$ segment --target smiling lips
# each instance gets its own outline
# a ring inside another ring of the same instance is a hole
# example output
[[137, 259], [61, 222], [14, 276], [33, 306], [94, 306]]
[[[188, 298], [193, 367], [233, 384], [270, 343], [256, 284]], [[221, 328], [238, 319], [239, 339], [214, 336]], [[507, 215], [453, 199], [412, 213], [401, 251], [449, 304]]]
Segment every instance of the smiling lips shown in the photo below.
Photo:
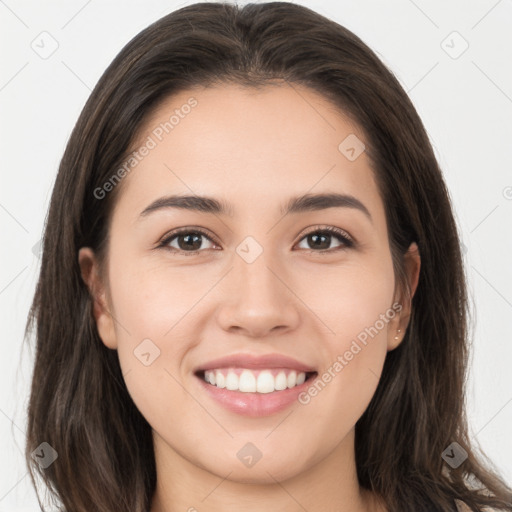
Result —
[[274, 369], [254, 370], [242, 368], [231, 368], [227, 369], [206, 370], [204, 376], [205, 381], [220, 388], [225, 388], [232, 391], [266, 393], [288, 389], [302, 384], [306, 379], [306, 373], [293, 370], [288, 368]]
[[280, 411], [291, 405], [296, 399], [298, 395], [309, 383], [310, 378], [317, 374], [314, 369], [292, 358], [277, 354], [258, 356], [243, 354], [237, 354], [212, 361], [195, 370], [195, 374], [199, 379], [204, 390], [216, 401], [229, 410], [236, 413], [251, 416], [266, 416]]

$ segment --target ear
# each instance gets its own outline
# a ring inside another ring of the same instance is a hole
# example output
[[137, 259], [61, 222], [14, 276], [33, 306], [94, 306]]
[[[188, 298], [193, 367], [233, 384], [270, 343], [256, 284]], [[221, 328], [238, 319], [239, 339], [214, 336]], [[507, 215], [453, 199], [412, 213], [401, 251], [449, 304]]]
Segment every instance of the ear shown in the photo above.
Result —
[[82, 278], [89, 290], [93, 304], [93, 311], [99, 335], [105, 345], [111, 349], [117, 349], [117, 342], [112, 314], [110, 313], [106, 294], [106, 285], [101, 281], [99, 273], [99, 265], [96, 257], [92, 249], [88, 247], [82, 247], [78, 253], [78, 259]]
[[406, 290], [400, 288], [395, 295], [394, 303], [401, 304], [401, 310], [395, 309], [396, 315], [388, 324], [388, 338], [387, 347], [389, 352], [398, 347], [404, 338], [407, 327], [410, 319], [412, 308], [412, 299], [416, 291], [419, 279], [421, 260], [418, 245], [413, 241], [404, 256], [404, 262], [407, 281], [410, 289], [410, 293]]

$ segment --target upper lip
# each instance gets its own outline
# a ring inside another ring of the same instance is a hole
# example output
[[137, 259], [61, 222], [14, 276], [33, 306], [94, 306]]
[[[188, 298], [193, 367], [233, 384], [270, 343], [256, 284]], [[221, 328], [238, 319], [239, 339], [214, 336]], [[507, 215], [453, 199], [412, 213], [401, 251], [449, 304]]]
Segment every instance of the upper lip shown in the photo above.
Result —
[[315, 372], [316, 370], [310, 366], [295, 359], [287, 356], [275, 353], [273, 354], [255, 355], [239, 353], [212, 360], [201, 365], [195, 369], [195, 373], [207, 370], [222, 368], [233, 367], [252, 369], [279, 368], [288, 368], [298, 370], [304, 372]]

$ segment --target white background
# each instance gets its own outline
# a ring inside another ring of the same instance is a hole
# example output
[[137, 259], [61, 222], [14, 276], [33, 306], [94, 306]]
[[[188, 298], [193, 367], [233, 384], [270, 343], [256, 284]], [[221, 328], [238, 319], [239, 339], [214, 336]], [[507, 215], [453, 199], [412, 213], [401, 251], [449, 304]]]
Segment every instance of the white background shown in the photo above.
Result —
[[[512, 187], [512, 0], [455, 1], [397, 0], [382, 2], [375, 0], [297, 1], [346, 26], [364, 40], [394, 72], [414, 103], [426, 127], [444, 173], [464, 243], [471, 299], [474, 305], [474, 343], [468, 392], [468, 410], [471, 433], [509, 483], [512, 479], [512, 334]], [[32, 249], [40, 239], [58, 164], [74, 123], [94, 85], [113, 58], [134, 35], [161, 16], [193, 2], [76, 0], [45, 2], [13, 0], [0, 0], [0, 29], [2, 60], [0, 71], [1, 158], [0, 216], [2, 239], [0, 274], [1, 350], [0, 365], [0, 512], [35, 511], [38, 507], [23, 458], [25, 418], [32, 362], [31, 351], [22, 347], [23, 331], [39, 268], [39, 260]], [[51, 40], [41, 32], [49, 33], [59, 47], [45, 60], [31, 48], [45, 39], [45, 48], [51, 48]], [[463, 40], [452, 32], [457, 31], [470, 45], [464, 53], [453, 59], [463, 48]]]

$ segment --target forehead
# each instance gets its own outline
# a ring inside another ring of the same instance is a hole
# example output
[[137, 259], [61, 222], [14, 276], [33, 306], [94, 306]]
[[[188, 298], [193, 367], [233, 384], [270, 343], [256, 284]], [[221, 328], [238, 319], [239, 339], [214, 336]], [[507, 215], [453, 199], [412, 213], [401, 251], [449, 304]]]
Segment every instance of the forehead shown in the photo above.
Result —
[[285, 83], [258, 89], [227, 85], [186, 90], [165, 99], [143, 124], [131, 149], [139, 154], [123, 180], [123, 190], [120, 200], [130, 211], [140, 213], [148, 203], [165, 194], [181, 193], [214, 196], [227, 199], [232, 215], [245, 210], [255, 212], [275, 201], [277, 210], [286, 198], [308, 193], [333, 192], [351, 194], [363, 200], [374, 215], [384, 214], [369, 158], [364, 151], [365, 138], [360, 128], [324, 97], [308, 88]]

